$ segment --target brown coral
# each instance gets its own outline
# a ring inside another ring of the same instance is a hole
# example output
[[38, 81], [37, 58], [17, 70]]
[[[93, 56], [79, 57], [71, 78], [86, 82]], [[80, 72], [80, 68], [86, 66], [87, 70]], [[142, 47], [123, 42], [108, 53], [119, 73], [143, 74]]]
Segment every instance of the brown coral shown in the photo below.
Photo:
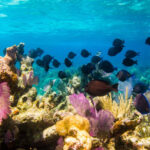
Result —
[[16, 69], [14, 63], [15, 65], [17, 50], [17, 46], [13, 46], [11, 47], [10, 47], [6, 49], [6, 53], [5, 57], [0, 57], [0, 82], [7, 82], [11, 90], [11, 92], [15, 92], [13, 91], [15, 88], [15, 91], [17, 86], [18, 80], [18, 78], [16, 73]]

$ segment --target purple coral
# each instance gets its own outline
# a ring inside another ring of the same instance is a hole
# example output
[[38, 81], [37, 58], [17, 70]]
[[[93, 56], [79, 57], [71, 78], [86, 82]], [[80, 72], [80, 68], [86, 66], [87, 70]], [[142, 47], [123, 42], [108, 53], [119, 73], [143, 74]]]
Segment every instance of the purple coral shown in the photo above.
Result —
[[2, 120], [7, 118], [7, 115], [10, 114], [11, 110], [10, 109], [10, 104], [9, 100], [10, 94], [10, 90], [6, 82], [2, 82], [4, 83], [0, 83], [0, 125], [2, 121]]
[[79, 93], [81, 94], [74, 94], [69, 96], [70, 100], [70, 102], [72, 105], [76, 110], [78, 114], [84, 117], [86, 117], [89, 121], [91, 125], [91, 129], [90, 133], [92, 136], [96, 136], [100, 133], [109, 133], [110, 130], [113, 125], [114, 121], [114, 117], [111, 112], [110, 112], [106, 110], [102, 110], [98, 111], [93, 107], [90, 104], [88, 100], [84, 95], [85, 94]]
[[78, 114], [84, 117], [86, 117], [91, 116], [89, 117], [94, 116], [95, 116], [95, 109], [92, 107], [91, 107], [89, 102], [84, 95], [85, 94], [79, 93], [81, 94], [73, 94], [69, 96], [70, 102], [77, 112]]

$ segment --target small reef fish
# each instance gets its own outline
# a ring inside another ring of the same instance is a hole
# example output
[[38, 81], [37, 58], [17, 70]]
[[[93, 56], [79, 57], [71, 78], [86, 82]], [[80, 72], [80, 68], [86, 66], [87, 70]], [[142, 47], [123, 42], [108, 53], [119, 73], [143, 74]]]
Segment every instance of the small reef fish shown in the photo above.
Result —
[[44, 64], [43, 60], [39, 59], [37, 59], [36, 62], [37, 65], [41, 67], [45, 66], [44, 65]]
[[123, 58], [122, 64], [129, 67], [135, 64], [137, 64], [137, 60], [133, 60], [130, 58], [125, 58], [124, 60]]
[[85, 49], [84, 48], [81, 52], [81, 56], [85, 58], [89, 57], [91, 54], [92, 53], [90, 53]]
[[134, 100], [134, 105], [137, 110], [142, 114], [146, 114], [150, 113], [150, 103], [146, 97], [142, 94], [138, 94], [138, 96], [137, 94]]
[[66, 66], [67, 67], [71, 67], [72, 66], [72, 62], [67, 58], [65, 58], [64, 62]]
[[140, 83], [135, 84], [133, 88], [133, 93], [139, 94], [140, 93], [144, 93], [148, 90], [148, 86], [145, 84], [141, 82], [138, 82]]
[[113, 41], [113, 46], [116, 47], [124, 47], [124, 45], [123, 45], [125, 41], [117, 38]]
[[82, 73], [86, 74], [87, 75], [91, 73], [92, 73], [92, 71], [96, 69], [94, 64], [93, 63], [89, 63], [87, 64], [82, 66], [81, 69]]
[[123, 82], [125, 81], [132, 76], [128, 71], [124, 70], [120, 70], [117, 74], [118, 75], [116, 75], [119, 80]]
[[48, 55], [44, 55], [43, 57], [43, 61], [49, 64], [50, 62], [53, 58], [52, 56]]
[[85, 88], [85, 91], [92, 96], [103, 96], [107, 94], [112, 91], [113, 91], [117, 92], [118, 90], [118, 83], [113, 85], [110, 85], [110, 83], [106, 81], [102, 80], [93, 80], [89, 82]]
[[96, 64], [102, 60], [102, 58], [98, 56], [94, 56], [91, 58], [91, 62], [95, 64]]
[[116, 70], [118, 69], [114, 67], [109, 61], [105, 60], [103, 61], [101, 61], [99, 65], [99, 69], [101, 69], [107, 73], [111, 73], [115, 70]]
[[52, 64], [53, 64], [54, 67], [57, 68], [60, 66], [60, 62], [58, 60], [54, 59]]
[[111, 47], [110, 49], [109, 47], [108, 54], [110, 56], [115, 56], [122, 51], [123, 47]]
[[72, 59], [77, 55], [75, 53], [71, 51], [71, 52], [68, 53], [68, 58]]
[[36, 48], [38, 49], [31, 49], [28, 54], [28, 56], [32, 58], [36, 58], [42, 55], [44, 52], [41, 48]]
[[52, 56], [48, 55], [44, 55], [42, 59], [37, 59], [36, 64], [39, 66], [44, 68], [47, 73], [50, 68], [49, 65], [51, 61], [53, 58]]
[[134, 57], [139, 55], [139, 53], [132, 50], [128, 50], [125, 55], [126, 58], [134, 58]]
[[62, 79], [66, 78], [67, 76], [67, 74], [63, 71], [59, 71], [58, 73], [58, 77]]
[[149, 37], [145, 40], [145, 44], [150, 45], [150, 37]]

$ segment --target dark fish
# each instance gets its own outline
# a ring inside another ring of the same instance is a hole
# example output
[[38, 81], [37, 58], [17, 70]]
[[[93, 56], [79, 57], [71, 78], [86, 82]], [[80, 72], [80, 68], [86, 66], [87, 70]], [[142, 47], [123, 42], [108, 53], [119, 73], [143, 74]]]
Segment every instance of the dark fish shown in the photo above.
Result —
[[141, 82], [136, 84], [135, 85], [133, 88], [133, 92], [137, 94], [141, 93], [145, 93], [146, 91], [147, 89], [148, 91], [148, 86], [145, 84]]
[[62, 79], [66, 78], [67, 76], [65, 72], [63, 71], [59, 71], [58, 73], [58, 77]]
[[84, 48], [81, 52], [81, 56], [86, 58], [87, 57], [88, 57], [92, 54], [90, 53], [86, 50]]
[[148, 37], [145, 41], [146, 44], [150, 45], [150, 37]]
[[91, 62], [95, 64], [96, 64], [102, 60], [102, 58], [98, 56], [94, 56], [91, 58]]
[[67, 67], [71, 67], [72, 66], [72, 62], [67, 58], [65, 58], [64, 62]]
[[141, 113], [143, 114], [147, 114], [150, 113], [150, 104], [147, 98], [142, 94], [138, 94], [135, 98], [134, 101], [134, 105], [137, 110]]
[[124, 47], [124, 45], [123, 45], [125, 41], [120, 39], [115, 39], [113, 42], [113, 46], [116, 47]]
[[118, 68], [114, 68], [114, 67], [109, 61], [105, 60], [103, 62], [102, 60], [100, 64], [99, 65], [99, 69], [101, 69], [107, 73], [110, 73], [117, 69]]
[[43, 61], [49, 64], [50, 62], [53, 58], [53, 57], [49, 55], [45, 55], [44, 57], [43, 55]]
[[81, 70], [83, 73], [88, 75], [88, 74], [92, 73], [93, 70], [95, 70], [95, 65], [91, 63], [86, 64], [88, 65], [83, 65], [81, 68]]
[[122, 51], [123, 47], [111, 47], [108, 51], [108, 55], [111, 56], [115, 56]]
[[140, 54], [132, 50], [128, 50], [125, 55], [127, 59], [128, 58], [132, 58]]
[[39, 59], [37, 59], [36, 62], [37, 65], [41, 67], [44, 67], [44, 64], [43, 60]]
[[100, 80], [93, 80], [89, 82], [85, 89], [85, 91], [91, 95], [92, 96], [103, 96], [107, 94], [112, 91], [113, 91], [117, 92], [118, 90], [118, 84], [110, 85], [110, 83], [106, 81]]
[[58, 60], [54, 59], [53, 61], [53, 65], [56, 69], [57, 68], [60, 66], [60, 62]]
[[30, 50], [28, 55], [30, 56], [28, 57], [35, 58], [36, 58], [42, 55], [44, 52], [42, 49], [38, 48], [36, 49], [32, 49]]
[[37, 59], [36, 62], [37, 65], [45, 69], [46, 72], [48, 72], [49, 68], [50, 70], [49, 63], [46, 63], [46, 61], [39, 59]]
[[119, 80], [123, 82], [132, 76], [128, 71], [124, 70], [120, 70], [117, 74], [118, 75], [116, 75]]
[[72, 59], [77, 55], [73, 52], [69, 52], [68, 57], [68, 58]]
[[37, 56], [41, 56], [44, 52], [41, 48], [37, 48], [36, 50]]
[[45, 64], [44, 67], [45, 71], [48, 72], [49, 68], [50, 70], [49, 64]]
[[137, 64], [137, 60], [133, 60], [129, 58], [125, 58], [125, 60], [124, 58], [122, 64], [124, 64], [126, 66], [131, 66], [135, 64]]

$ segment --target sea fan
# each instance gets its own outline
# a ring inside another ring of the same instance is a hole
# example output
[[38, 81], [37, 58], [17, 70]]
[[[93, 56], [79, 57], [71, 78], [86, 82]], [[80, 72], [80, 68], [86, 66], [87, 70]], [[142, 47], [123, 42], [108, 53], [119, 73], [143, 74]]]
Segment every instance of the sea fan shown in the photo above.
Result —
[[86, 118], [93, 116], [94, 118], [95, 114], [95, 109], [92, 107], [91, 107], [89, 102], [84, 95], [85, 94], [79, 93], [81, 94], [73, 94], [69, 96], [70, 102], [77, 112], [78, 114], [84, 117], [88, 117]]
[[7, 118], [7, 115], [11, 112], [10, 107], [9, 96], [10, 98], [10, 90], [6, 82], [2, 82], [4, 83], [0, 83], [0, 125], [2, 121], [2, 120]]
[[74, 94], [69, 96], [70, 100], [70, 102], [77, 112], [80, 115], [87, 118], [90, 122], [91, 127], [91, 131], [90, 132], [91, 136], [96, 136], [101, 134], [102, 135], [109, 133], [110, 130], [114, 122], [114, 117], [112, 113], [106, 110], [102, 110], [98, 111], [93, 107], [90, 104], [88, 100], [82, 93], [78, 94]]

